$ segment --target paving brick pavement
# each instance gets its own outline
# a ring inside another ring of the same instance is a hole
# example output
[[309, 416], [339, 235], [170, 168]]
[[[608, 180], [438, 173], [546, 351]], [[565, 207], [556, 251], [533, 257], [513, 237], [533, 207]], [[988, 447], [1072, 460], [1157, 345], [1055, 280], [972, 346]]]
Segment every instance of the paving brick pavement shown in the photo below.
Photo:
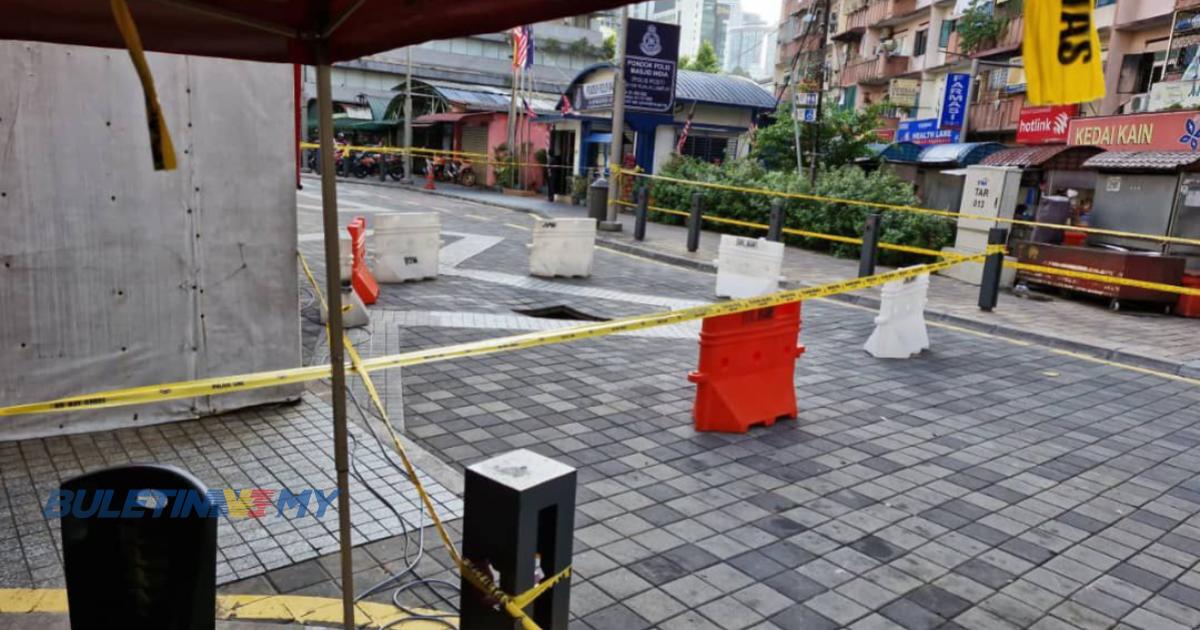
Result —
[[[690, 427], [691, 388], [683, 377], [696, 363], [696, 344], [685, 339], [603, 339], [405, 368], [404, 399], [409, 434], [430, 451], [459, 467], [514, 448], [529, 447], [580, 469], [572, 614], [577, 628], [1152, 628], [1197, 627], [1200, 613], [1200, 394], [1194, 385], [959, 330], [931, 327], [932, 351], [910, 361], [878, 361], [860, 352], [871, 325], [872, 312], [840, 302], [806, 302], [802, 340], [809, 349], [796, 366], [801, 418], [741, 435], [697, 434]], [[453, 293], [473, 296], [472, 312], [503, 314], [529, 289], [457, 276]], [[495, 336], [497, 331], [438, 323], [405, 326], [398, 349], [428, 347]], [[467, 260], [462, 267], [519, 273], [521, 248], [506, 242]], [[713, 276], [675, 268], [669, 281], [683, 298], [707, 299]], [[442, 279], [403, 287], [407, 310], [438, 310]], [[652, 265], [614, 256], [606, 269], [614, 277], [656, 273]], [[434, 550], [424, 576], [447, 576], [442, 552]], [[400, 597], [413, 604], [438, 605], [427, 593]], [[476, 224], [473, 231], [495, 233], [492, 225]]]

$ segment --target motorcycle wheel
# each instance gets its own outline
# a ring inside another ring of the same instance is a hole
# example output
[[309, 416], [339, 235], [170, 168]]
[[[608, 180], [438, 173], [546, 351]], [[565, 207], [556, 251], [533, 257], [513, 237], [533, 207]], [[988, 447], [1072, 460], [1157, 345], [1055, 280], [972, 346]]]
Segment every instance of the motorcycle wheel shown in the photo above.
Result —
[[398, 181], [404, 178], [404, 173], [403, 164], [394, 164], [388, 168], [388, 174], [393, 180]]
[[466, 170], [460, 174], [460, 184], [467, 187], [474, 187], [476, 184], [476, 176], [473, 170]]
[[357, 164], [352, 167], [352, 172], [355, 177], [360, 179], [365, 178], [369, 174], [370, 168], [366, 166], [361, 164]]

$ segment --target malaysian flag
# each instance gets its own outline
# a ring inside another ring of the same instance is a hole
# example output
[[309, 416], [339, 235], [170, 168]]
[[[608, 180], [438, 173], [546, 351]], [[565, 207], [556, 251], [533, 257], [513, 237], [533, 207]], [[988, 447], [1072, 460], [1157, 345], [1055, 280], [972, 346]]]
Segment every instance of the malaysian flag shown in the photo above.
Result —
[[524, 110], [525, 114], [530, 118], [536, 118], [538, 115], [534, 110], [526, 99], [523, 96], [521, 100]]
[[561, 113], [565, 116], [573, 114], [574, 112], [572, 108], [571, 103], [567, 95], [563, 93], [561, 101]]
[[693, 103], [686, 118], [684, 126], [676, 147], [676, 154], [682, 154], [686, 140], [689, 134], [695, 109], [695, 104]]
[[513, 68], [528, 68], [532, 66], [534, 61], [534, 44], [532, 30], [531, 26], [525, 25], [512, 28], [510, 32], [512, 37], [513, 49]]

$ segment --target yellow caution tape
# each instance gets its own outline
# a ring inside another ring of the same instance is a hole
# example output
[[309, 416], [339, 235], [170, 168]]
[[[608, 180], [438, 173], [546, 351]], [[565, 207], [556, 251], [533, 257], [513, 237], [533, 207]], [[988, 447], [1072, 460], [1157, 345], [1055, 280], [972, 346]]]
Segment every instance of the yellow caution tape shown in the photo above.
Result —
[[699, 187], [745, 193], [822, 202], [838, 203], [937, 216], [953, 219], [966, 218], [1017, 225], [1076, 231], [1093, 234], [1149, 240], [1160, 242], [1200, 246], [1200, 239], [1196, 239], [1137, 233], [1080, 226], [1064, 225], [1043, 223], [1012, 218], [1003, 218], [939, 210], [906, 205], [822, 196], [803, 193], [788, 192], [698, 181], [644, 173], [633, 173], [637, 177]]
[[[864, 241], [860, 238], [808, 231], [795, 228], [784, 227], [780, 230], [786, 234], [832, 241], [855, 245], [861, 245]], [[911, 246], [882, 242], [878, 242], [877, 248], [936, 257], [951, 257], [960, 255], [952, 253]], [[701, 220], [722, 224], [726, 224], [755, 229], [770, 230], [769, 226], [764, 224], [709, 215], [701, 215]], [[651, 211], [686, 217], [691, 216], [688, 212], [648, 205], [647, 209]], [[636, 204], [624, 201], [616, 201], [618, 205], [636, 208]]]
[[[508, 596], [493, 583], [490, 576], [474, 569], [470, 563], [457, 552], [437, 510], [419, 478], [413, 465], [388, 416], [386, 408], [355, 347], [343, 331], [344, 346], [354, 371], [362, 380], [372, 403], [376, 408], [411, 481], [425, 507], [429, 511], [436, 530], [451, 559], [459, 569], [460, 574], [484, 593], [491, 595], [504, 605], [507, 611], [520, 622], [525, 630], [540, 630], [536, 623], [526, 615], [523, 609], [537, 597], [564, 577], [570, 576], [570, 565], [556, 575], [518, 596]], [[328, 308], [319, 286], [303, 254], [297, 250], [298, 258], [317, 299], [323, 309]], [[326, 334], [328, 338], [329, 330], [326, 324]]]
[[[408, 154], [414, 157], [429, 160], [441, 157], [461, 158], [465, 156], [472, 157], [468, 162], [486, 165], [498, 164], [504, 166], [512, 166], [573, 169], [573, 165], [560, 165], [544, 164], [536, 162], [512, 162], [495, 159], [484, 153], [439, 149], [430, 149], [421, 147], [360, 146], [354, 145], [335, 146], [335, 151], [339, 153], [344, 151], [362, 153], [373, 153], [403, 155]], [[320, 149], [319, 144], [305, 142], [299, 143], [300, 149]]]
[[1083, 271], [1011, 261], [1006, 261], [1004, 266], [1023, 271], [1047, 274], [1100, 282], [1112, 285], [1127, 286], [1170, 293], [1193, 296], [1200, 296], [1200, 288], [1195, 288], [1179, 286]]
[[[869, 276], [750, 298], [663, 312], [639, 315], [542, 332], [535, 332], [390, 355], [362, 361], [360, 369], [350, 365], [352, 371], [362, 370], [366, 372], [515, 350], [598, 337], [747, 311], [803, 300], [813, 299], [877, 286], [888, 282], [942, 270], [964, 261], [983, 261], [987, 254], [981, 253], [973, 256], [949, 259]], [[0, 407], [0, 417], [6, 416], [116, 407], [243, 391], [325, 379], [330, 377], [331, 367], [325, 365], [294, 368], [118, 389], [60, 398], [53, 400]]]

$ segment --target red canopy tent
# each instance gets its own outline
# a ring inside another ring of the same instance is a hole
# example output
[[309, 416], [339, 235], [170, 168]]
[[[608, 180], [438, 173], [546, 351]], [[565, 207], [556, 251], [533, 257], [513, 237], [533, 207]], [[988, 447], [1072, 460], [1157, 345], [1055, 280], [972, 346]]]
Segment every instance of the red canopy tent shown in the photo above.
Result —
[[[116, 48], [129, 47], [147, 90], [147, 105], [153, 137], [157, 107], [148, 71], [139, 60], [141, 49], [160, 52], [315, 65], [317, 72], [324, 235], [335, 448], [338, 484], [343, 596], [343, 627], [354, 628], [345, 389], [345, 373], [339, 267], [336, 182], [334, 162], [330, 65], [336, 62], [431, 40], [504, 30], [514, 26], [623, 5], [629, 0], [373, 0], [128, 0], [109, 0], [6, 0], [4, 20], [0, 21], [0, 39], [25, 40]], [[128, 21], [123, 34], [118, 18], [127, 11], [137, 29], [131, 38]]]

